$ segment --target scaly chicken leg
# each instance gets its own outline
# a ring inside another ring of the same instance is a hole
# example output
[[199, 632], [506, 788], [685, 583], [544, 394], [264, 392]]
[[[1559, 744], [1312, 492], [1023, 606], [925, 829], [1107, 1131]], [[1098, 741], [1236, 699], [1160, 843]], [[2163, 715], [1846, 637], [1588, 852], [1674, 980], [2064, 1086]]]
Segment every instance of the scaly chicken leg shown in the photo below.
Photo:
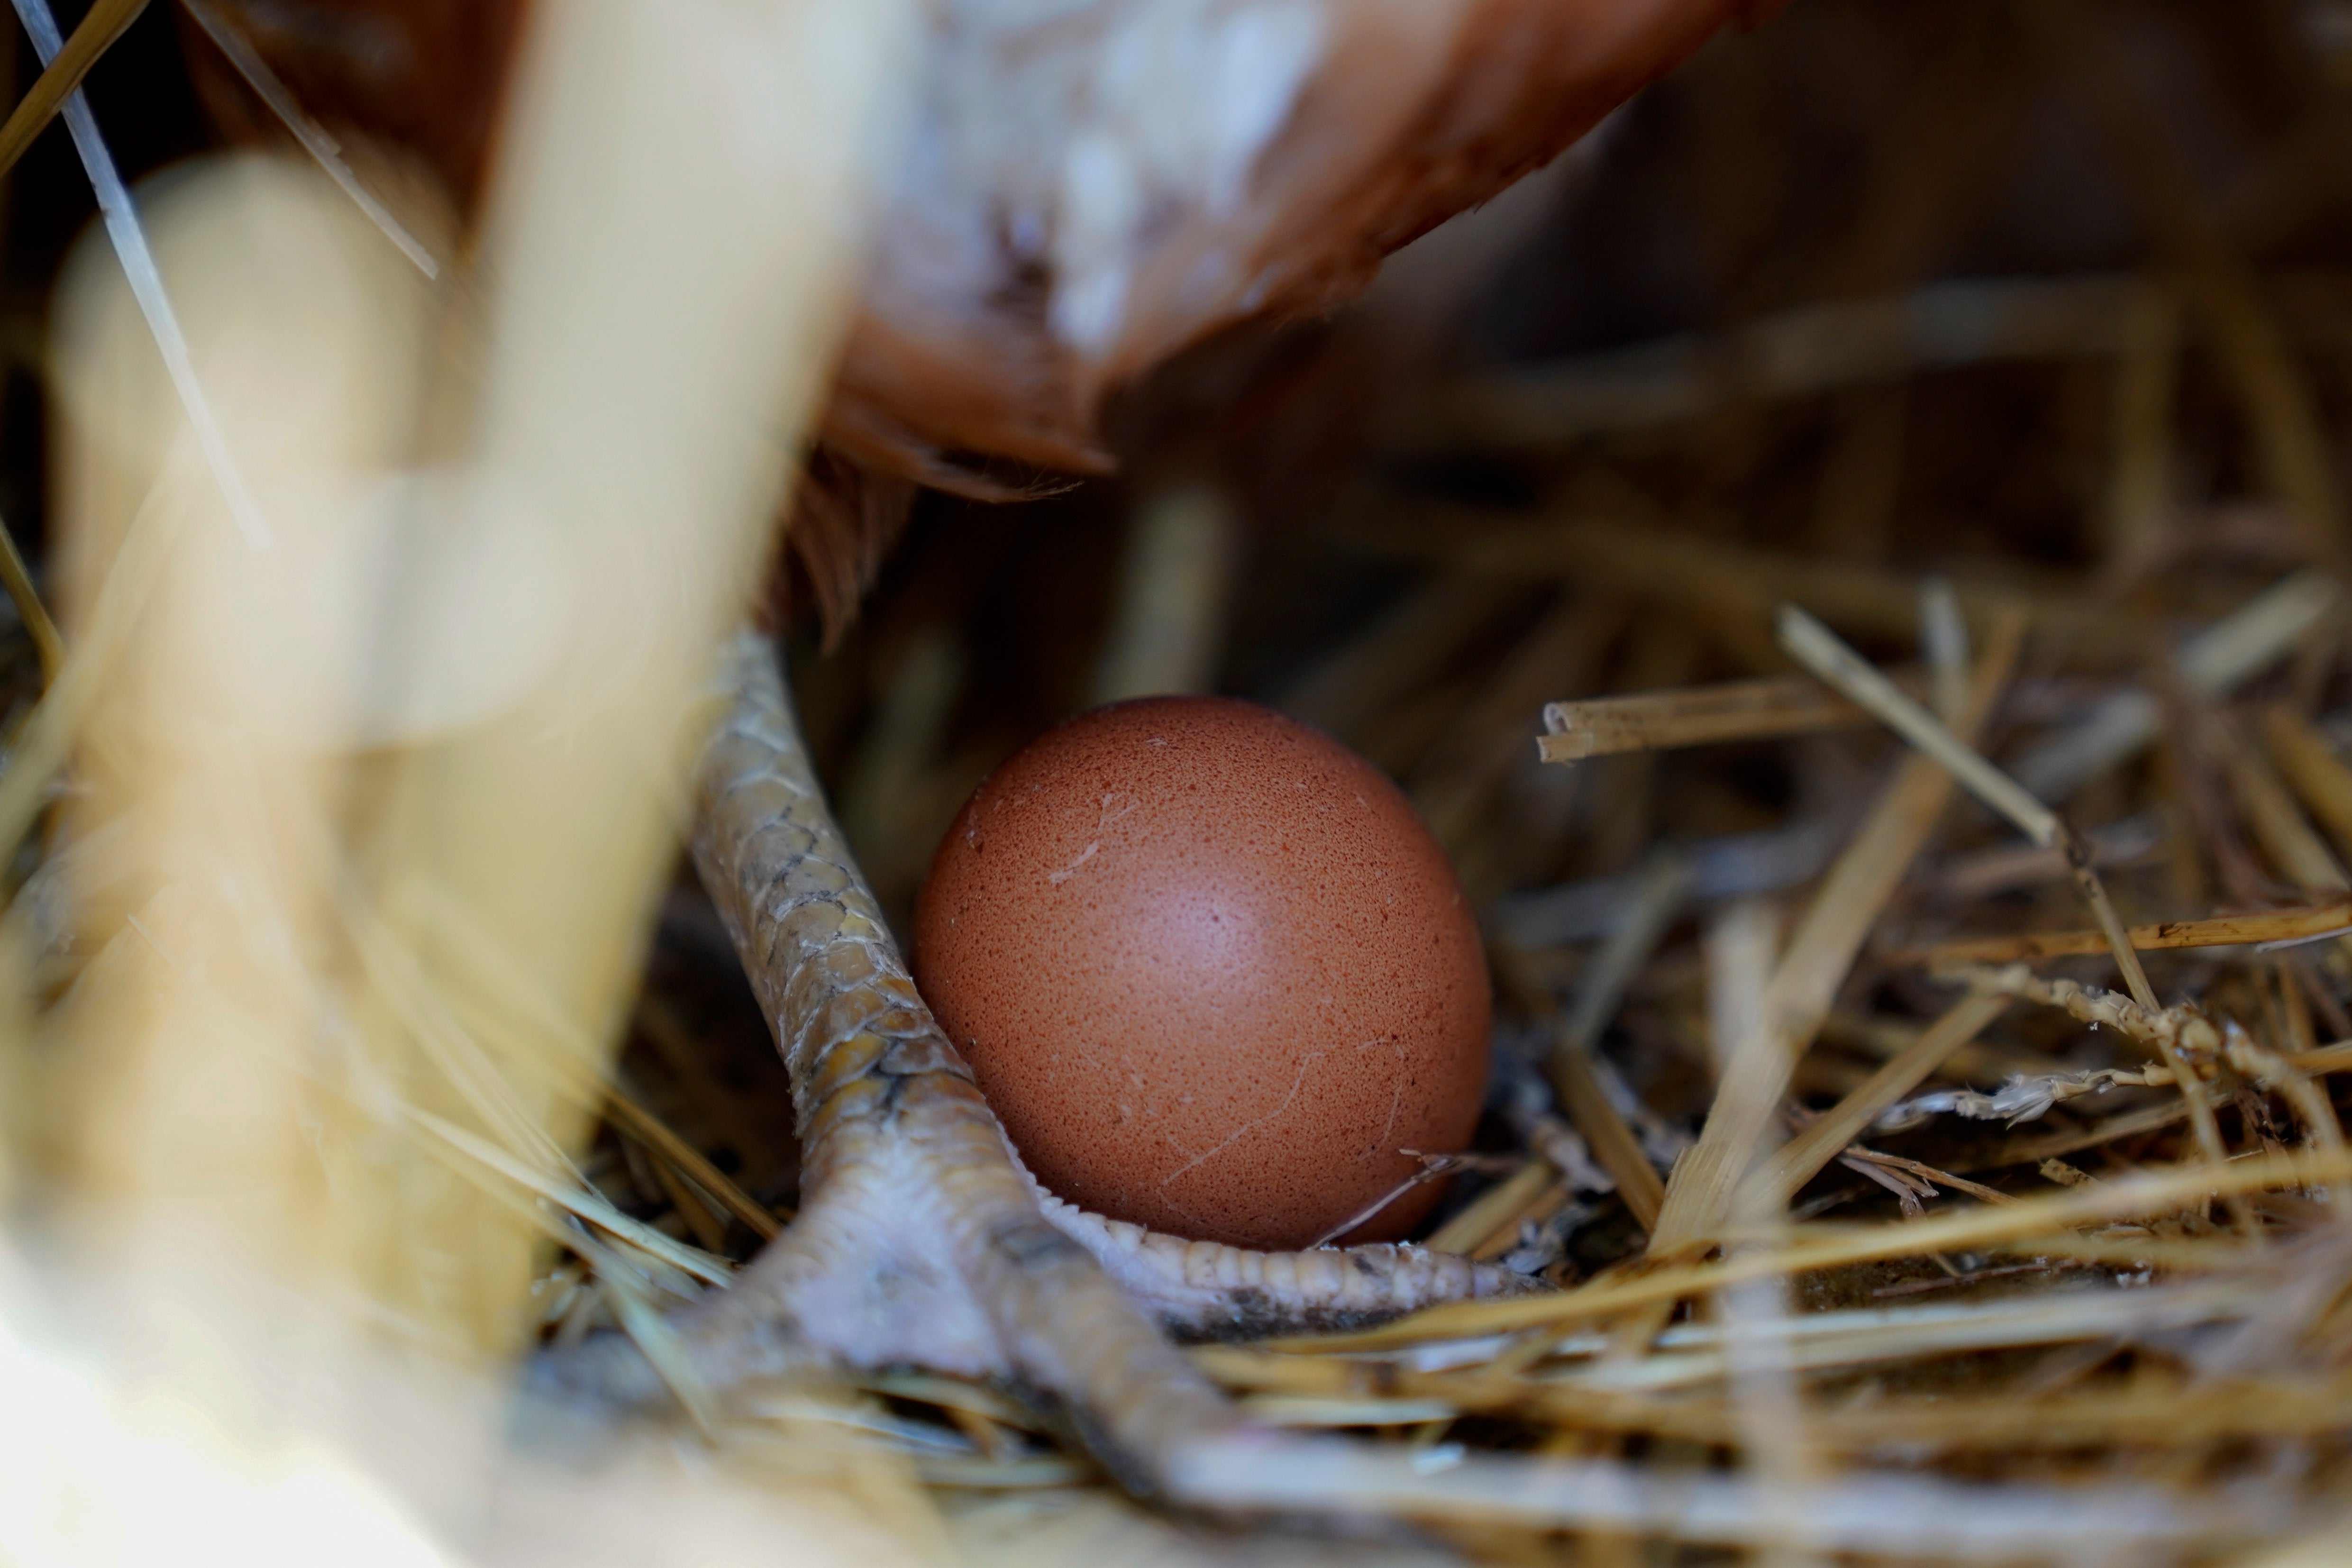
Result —
[[[677, 1325], [696, 1373], [714, 1385], [803, 1366], [872, 1367], [905, 1363], [999, 1380], [1060, 1409], [1085, 1445], [1132, 1490], [1157, 1493], [1183, 1447], [1239, 1433], [1244, 1422], [1164, 1336], [1222, 1337], [1363, 1324], [1443, 1300], [1513, 1293], [1531, 1288], [1509, 1270], [1405, 1245], [1267, 1254], [1160, 1235], [1085, 1213], [1044, 1193], [1024, 1170], [963, 1062], [924, 1006], [815, 783], [768, 642], [746, 633], [726, 652], [722, 673], [729, 711], [703, 753], [698, 782], [697, 867], [731, 931], [791, 1074], [803, 1162], [802, 1215], [733, 1285], [688, 1312]], [[655, 1396], [661, 1384], [626, 1340], [613, 1336], [543, 1363], [545, 1385], [632, 1401]]]

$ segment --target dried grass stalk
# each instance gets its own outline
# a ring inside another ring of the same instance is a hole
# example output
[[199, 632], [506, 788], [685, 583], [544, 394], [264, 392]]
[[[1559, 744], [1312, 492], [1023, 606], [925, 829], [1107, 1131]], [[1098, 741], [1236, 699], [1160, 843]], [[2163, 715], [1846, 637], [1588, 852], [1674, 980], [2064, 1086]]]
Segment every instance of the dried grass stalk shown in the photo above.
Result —
[[[1796, 1058], [1810, 1045], [1885, 901], [1934, 829], [1951, 796], [1951, 777], [1933, 761], [1908, 758], [1827, 878], [1795, 930], [1767, 994], [1762, 1026], [1736, 1047], [1698, 1142], [1674, 1174], [1652, 1243], [1653, 1250], [1666, 1251], [1709, 1234], [1728, 1216], [1733, 1197], [1778, 1107]], [[1969, 703], [1956, 731], [1968, 737], [1981, 728], [2006, 683], [2023, 643], [2023, 620], [2012, 615], [1994, 622], [1972, 679]]]
[[[2296, 943], [2336, 934], [2352, 926], [2352, 900], [2337, 900], [2302, 908], [2154, 923], [2128, 928], [2129, 945], [2142, 951], [2197, 949], [2270, 943]], [[1893, 950], [1883, 955], [1887, 962], [1921, 965], [1937, 971], [1967, 963], [1991, 963], [2107, 952], [2106, 933], [2095, 930], [2075, 931], [1949, 942]]]
[[1543, 763], [1566, 763], [1595, 756], [1737, 741], [1773, 739], [1858, 726], [1870, 721], [1868, 713], [1852, 701], [1822, 690], [1817, 682], [1795, 678], [1771, 678], [1669, 691], [1546, 704], [1543, 716], [1547, 732], [1538, 738], [1538, 755]]

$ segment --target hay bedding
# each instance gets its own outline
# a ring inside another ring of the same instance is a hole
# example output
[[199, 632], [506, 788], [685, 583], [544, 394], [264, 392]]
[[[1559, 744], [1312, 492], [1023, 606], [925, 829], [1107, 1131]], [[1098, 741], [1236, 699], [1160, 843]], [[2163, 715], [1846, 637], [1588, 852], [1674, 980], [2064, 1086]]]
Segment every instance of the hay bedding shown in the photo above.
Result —
[[[1766, 29], [1719, 44], [1634, 107], [1436, 339], [1388, 301], [1325, 327], [1212, 344], [1129, 400], [1127, 479], [1013, 510], [928, 501], [838, 652], [796, 626], [789, 658], [809, 745], [884, 910], [901, 922], [935, 833], [991, 761], [1089, 696], [1143, 624], [1192, 625], [1216, 681], [1323, 722], [1407, 782], [1485, 908], [1502, 1011], [1496, 1104], [1427, 1241], [1556, 1287], [1331, 1336], [1198, 1346], [1190, 1355], [1261, 1422], [1362, 1440], [1202, 1479], [1263, 1526], [1160, 1525], [1122, 1500], [1072, 1436], [1013, 1390], [917, 1368], [756, 1386], [698, 1415], [718, 1454], [787, 1480], [859, 1455], [866, 1508], [933, 1510], [968, 1556], [1314, 1560], [1370, 1526], [1402, 1559], [1633, 1562], [1722, 1550], [1944, 1558], [2230, 1559], [2325, 1531], [2342, 1506], [2350, 1247], [2336, 1215], [2351, 1183], [2332, 1090], [2352, 1058], [2343, 486], [2344, 59], [2329, 7], [1865, 5], [1801, 1]], [[709, 901], [679, 880], [575, 1190], [541, 1193], [598, 1227], [537, 1256], [529, 1311], [556, 1347], [647, 1326], [643, 1301], [694, 1296], [753, 1253], [799, 1204], [788, 1088]], [[1792, 660], [1782, 605], [1801, 605], [1912, 695], [1892, 705], [1821, 655]], [[533, 1171], [458, 1119], [430, 1137], [526, 1198]], [[1190, 526], [1212, 541], [1196, 580], [1121, 567]], [[2063, 817], [2053, 826], [1985, 775], [1980, 759]], [[90, 961], [68, 949], [38, 979], [62, 992]], [[25, 701], [39, 664], [28, 634], [9, 644]]]

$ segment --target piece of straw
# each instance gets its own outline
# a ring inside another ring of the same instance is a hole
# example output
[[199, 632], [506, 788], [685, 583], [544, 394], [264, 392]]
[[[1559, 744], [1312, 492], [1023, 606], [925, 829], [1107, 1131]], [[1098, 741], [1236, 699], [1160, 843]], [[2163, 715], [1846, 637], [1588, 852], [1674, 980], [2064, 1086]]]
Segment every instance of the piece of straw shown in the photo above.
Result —
[[607, 1086], [604, 1109], [615, 1122], [763, 1240], [774, 1239], [782, 1228], [775, 1215], [767, 1211], [664, 1122], [617, 1089]]
[[1569, 1205], [1571, 1194], [1568, 1183], [1556, 1179], [1546, 1184], [1537, 1194], [1510, 1214], [1469, 1252], [1474, 1259], [1485, 1262], [1497, 1261], [1517, 1247], [1528, 1226], [1540, 1226]]
[[1920, 641], [1922, 653], [1929, 670], [1929, 687], [1934, 710], [1947, 724], [1956, 721], [1966, 702], [1969, 657], [1968, 630], [1957, 592], [1949, 579], [1939, 575], [1924, 579], [1920, 590]]
[[[1926, 757], [1908, 758], [1828, 875], [1790, 937], [1768, 994], [1763, 1027], [1736, 1048], [1698, 1141], [1674, 1173], [1651, 1245], [1654, 1254], [1686, 1246], [1713, 1232], [1728, 1215], [1733, 1197], [1780, 1103], [1797, 1058], [1809, 1047], [1879, 913], [1937, 823], [1952, 795], [1951, 774]], [[2024, 619], [2012, 612], [1992, 619], [1958, 731], [1972, 735], [1987, 721], [2023, 646]]]
[[1437, 390], [1408, 429], [1413, 437], [1456, 450], [1549, 444], [1598, 432], [1636, 429], [1695, 417], [1726, 403], [1895, 383], [1917, 372], [1989, 363], [2103, 358], [2121, 350], [2139, 284], [2132, 277], [2095, 275], [2051, 279], [1941, 279], [1909, 293], [1808, 303], [1749, 323], [1718, 339], [1680, 335], [1598, 354], [1465, 376]]
[[[1568, 578], [1601, 584], [1639, 601], [1674, 604], [1695, 611], [1712, 637], [1727, 642], [1761, 674], [1783, 674], [1786, 660], [1769, 649], [1772, 610], [1780, 602], [1801, 602], [1828, 622], [1858, 634], [1911, 640], [1918, 634], [1918, 582], [1916, 576], [1882, 567], [1742, 545], [1649, 519], [1575, 512], [1533, 522], [1498, 525], [1490, 515], [1462, 509], [1433, 510], [1412, 537], [1396, 540], [1397, 550], [1496, 573], [1548, 580]], [[1998, 612], [2023, 608], [2036, 624], [2124, 646], [2128, 623], [2086, 598], [1958, 578], [1954, 585], [1969, 616], [1980, 622]], [[1761, 647], [1749, 655], [1751, 631]]]
[[2135, 1175], [2088, 1188], [2064, 1190], [2019, 1205], [1938, 1214], [1909, 1224], [1792, 1229], [1787, 1241], [1713, 1262], [1682, 1261], [1644, 1272], [1616, 1274], [1556, 1295], [1461, 1303], [1432, 1308], [1388, 1326], [1296, 1343], [1334, 1355], [1412, 1343], [1604, 1321], [1638, 1308], [1703, 1295], [1741, 1279], [1811, 1272], [1851, 1264], [1994, 1247], [2074, 1227], [2171, 1212], [2214, 1195], [2231, 1196], [2278, 1187], [2307, 1187], [2352, 1175], [2352, 1152], [2335, 1153], [2287, 1152], [2251, 1156], [2216, 1171], [2200, 1163]]
[[1734, 742], [1775, 739], [1860, 726], [1870, 721], [1866, 710], [1802, 678], [1778, 677], [1625, 696], [1548, 703], [1542, 713], [1547, 732], [1538, 738], [1538, 756], [1545, 763], [1567, 763], [1596, 756]]
[[[580, 1037], [486, 932], [476, 931], [465, 912], [436, 900], [436, 915], [464, 936], [457, 951], [485, 975], [485, 989], [529, 1019], [519, 1026], [482, 1007], [465, 1008], [427, 983], [423, 965], [394, 939], [384, 922], [349, 900], [341, 910], [357, 952], [383, 994], [409, 1025], [414, 1037], [457, 1086], [487, 1125], [505, 1131], [509, 1151], [544, 1164], [566, 1164], [561, 1152], [514, 1101], [512, 1088], [492, 1064], [495, 1059], [536, 1069], [539, 1079], [583, 1110], [598, 1109], [657, 1157], [657, 1166], [674, 1169], [762, 1238], [780, 1234], [780, 1222], [677, 1133], [614, 1083], [601, 1081], [592, 1066], [596, 1055], [593, 1042]], [[466, 1012], [471, 1012], [477, 1028], [467, 1027]]]
[[644, 1158], [649, 1152], [642, 1142], [632, 1141], [632, 1146], [625, 1151], [625, 1158], [634, 1155], [643, 1160], [660, 1192], [702, 1248], [714, 1255], [723, 1255], [726, 1237], [725, 1216], [715, 1212], [710, 1203], [688, 1182], [669, 1161], [658, 1157]]
[[11, 170], [98, 61], [146, 7], [147, 0], [96, 0], [62, 47], [49, 52], [43, 72], [0, 126], [0, 176]]
[[326, 130], [302, 110], [293, 94], [241, 31], [206, 0], [181, 0], [181, 4], [260, 99], [321, 169], [382, 234], [427, 279], [438, 279], [441, 265], [430, 250], [364, 184], [341, 154], [341, 146]]
[[1213, 690], [1236, 558], [1240, 522], [1232, 500], [1213, 486], [1191, 483], [1148, 497], [1132, 516], [1109, 626], [1095, 673], [1089, 700], [1097, 704], [1151, 695]]
[[[2224, 742], [2219, 749], [2222, 769], [2243, 819], [2266, 858], [2297, 887], [2308, 893], [2322, 894], [2352, 889], [2344, 867], [2309, 822], [2263, 751], [2248, 743], [2236, 726], [2221, 717]], [[2352, 952], [2352, 933], [2338, 939], [2337, 953]]]
[[1545, 1161], [1531, 1159], [1512, 1174], [1486, 1190], [1421, 1243], [1433, 1250], [1468, 1255], [1524, 1210], [1557, 1181], [1556, 1173]]
[[[2129, 928], [2126, 935], [2131, 947], [2143, 951], [2189, 949], [2315, 940], [2352, 930], [2352, 897], [2301, 908], [2154, 923]], [[2109, 950], [2105, 931], [2094, 929], [1956, 941], [1891, 951], [1883, 956], [1887, 962], [1938, 968], [1967, 963], [1995, 963], [2047, 957], [2087, 955]]]
[[733, 1268], [725, 1260], [677, 1241], [650, 1226], [628, 1216], [586, 1186], [557, 1180], [531, 1168], [489, 1142], [429, 1112], [404, 1105], [401, 1110], [411, 1122], [458, 1152], [519, 1187], [708, 1284], [724, 1284], [733, 1277]]
[[1869, 1128], [1877, 1116], [1927, 1077], [2007, 1009], [2008, 997], [1981, 992], [1960, 1002], [1924, 1031], [1913, 1044], [1765, 1161], [1744, 1183], [1738, 1211], [1785, 1206], [1800, 1188]]
[[[273, 534], [248, 488], [195, 371], [188, 342], [171, 302], [136, 209], [82, 90], [75, 87], [65, 97], [63, 114], [94, 193], [110, 239], [213, 476], [246, 542], [256, 549], [269, 544]], [[64, 45], [47, 0], [14, 0], [15, 6], [47, 68], [63, 58]]]
[[1780, 934], [1779, 910], [1769, 900], [1757, 898], [1737, 900], [1720, 908], [1704, 925], [1701, 942], [1708, 1050], [1715, 1071], [1720, 1076], [1742, 1041], [1760, 1028], [1765, 1020], [1765, 997], [1771, 979]]
[[65, 651], [61, 635], [43, 603], [14, 537], [13, 531], [0, 521], [0, 580], [34, 644], [42, 671], [44, 689], [55, 683], [63, 666]]
[[2259, 719], [2259, 731], [2273, 763], [2305, 806], [2320, 823], [2343, 854], [2352, 855], [2352, 771], [2312, 725], [2292, 708], [2280, 702], [2265, 707]]
[[2106, 553], [2111, 565], [2135, 563], [2147, 553], [2168, 522], [2172, 503], [2172, 422], [2181, 361], [2182, 310], [2175, 289], [2152, 280], [2138, 287], [2124, 316], [2124, 336], [2116, 367], [2111, 430], [2112, 462], [2104, 519]]
[[1853, 650], [1819, 621], [1794, 605], [1783, 605], [1776, 620], [1782, 647], [1805, 668], [1893, 729], [1909, 743], [1939, 763], [1973, 795], [2015, 824], [2040, 847], [2050, 847], [2058, 843], [2062, 826], [2055, 814], [1953, 733], [1952, 730]]
[[[2315, 570], [2300, 570], [2286, 576], [2182, 643], [2174, 658], [2183, 683], [2191, 692], [2209, 699], [2222, 696], [2286, 655], [2337, 601], [2340, 591], [2334, 578]], [[2038, 798], [2063, 799], [2087, 780], [2139, 751], [2157, 737], [2161, 724], [2160, 705], [2150, 692], [2136, 689], [2108, 699], [2086, 720], [2029, 749], [2012, 770], [2019, 783]]]
[[1670, 853], [1653, 858], [1618, 926], [1591, 963], [1571, 1010], [1555, 1020], [1553, 1046], [1546, 1068], [1568, 1118], [1590, 1142], [1594, 1156], [1615, 1182], [1620, 1194], [1644, 1230], [1654, 1228], [1664, 1203], [1664, 1186], [1633, 1133], [1598, 1079], [1590, 1058], [1621, 1005], [1626, 988], [1646, 963], [1680, 909], [1687, 879], [1682, 860]]
[[2312, 894], [2339, 891], [2352, 886], [2342, 864], [2313, 827], [2264, 754], [2248, 744], [2233, 725], [2225, 725], [2219, 758], [2242, 815], [2258, 846], [2274, 867], [2297, 887]]
[[[2062, 847], [2135, 1001], [2150, 1014], [2162, 1011], [2144, 968], [2082, 842], [2052, 810], [1973, 749], [1864, 660], [1825, 627], [1794, 605], [1785, 605], [1779, 616], [1783, 645], [1798, 660], [1873, 711], [1916, 748], [1946, 768], [1979, 799], [2011, 820], [2039, 846]], [[2230, 1157], [2211, 1110], [2194, 1090], [2194, 1074], [2168, 1037], [2155, 1042], [2180, 1084], [2200, 1149], [2210, 1164], [2221, 1167]], [[2231, 1205], [2241, 1229], [2251, 1230], [2253, 1221], [2242, 1205]]]
[[38, 816], [89, 715], [114, 679], [166, 570], [181, 523], [187, 514], [186, 475], [192, 466], [186, 443], [174, 442], [152, 486], [126, 527], [94, 599], [80, 621], [77, 645], [19, 730], [0, 773], [0, 844], [18, 844]]

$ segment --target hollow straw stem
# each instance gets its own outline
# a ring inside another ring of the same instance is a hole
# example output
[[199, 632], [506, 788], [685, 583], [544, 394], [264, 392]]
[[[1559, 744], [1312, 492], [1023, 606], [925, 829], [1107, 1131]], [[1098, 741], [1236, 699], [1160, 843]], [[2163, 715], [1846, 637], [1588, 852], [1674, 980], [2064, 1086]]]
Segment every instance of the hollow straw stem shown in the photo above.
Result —
[[[1696, 1243], [1720, 1227], [1784, 1092], [1797, 1058], [1811, 1045], [1872, 927], [1949, 803], [1953, 782], [1947, 771], [1923, 756], [1906, 761], [1830, 871], [1794, 931], [1769, 990], [1762, 1026], [1735, 1050], [1698, 1142], [1674, 1172], [1650, 1250], [1657, 1256]], [[1969, 733], [1985, 721], [2013, 669], [2023, 642], [2024, 620], [2013, 613], [1994, 617], [1975, 672], [1960, 731]]]
[[[2352, 896], [2303, 908], [2216, 916], [2202, 920], [2158, 922], [2129, 928], [2126, 937], [2138, 951], [2245, 946], [2297, 945], [2342, 934], [2352, 928]], [[1966, 963], [1995, 963], [2048, 957], [2088, 955], [2107, 950], [2107, 937], [2102, 930], [2076, 930], [1943, 942], [1897, 950], [1878, 955], [1883, 963], [1923, 965], [1932, 970]]]
[[1967, 998], [1944, 1014], [1909, 1047], [1767, 1160], [1746, 1182], [1737, 1212], [1748, 1213], [1784, 1206], [1806, 1183], [1864, 1131], [1880, 1113], [1921, 1082], [2008, 1008], [2009, 996], [1979, 993]]
[[[230, 449], [211, 403], [196, 374], [187, 339], [170, 300], [137, 210], [103, 138], [85, 94], [77, 87], [64, 98], [63, 114], [101, 213], [106, 231], [215, 479], [247, 544], [258, 549], [271, 542], [272, 532]], [[65, 47], [47, 0], [14, 0], [15, 6], [46, 68], [63, 58]]]
[[[243, 34], [205, 0], [180, 0], [184, 9], [319, 166], [403, 255], [427, 279], [437, 279], [441, 268], [437, 258], [364, 184], [343, 157], [336, 140], [305, 112], [288, 88]], [[87, 19], [75, 37], [77, 42], [89, 26]], [[0, 128], [0, 142], [5, 142], [5, 128]]]
[[42, 601], [11, 530], [0, 522], [0, 579], [35, 645], [42, 671], [44, 689], [54, 684], [64, 663], [65, 652], [62, 637]]
[[1611, 1274], [1571, 1291], [1521, 1299], [1464, 1302], [1433, 1308], [1392, 1324], [1355, 1333], [1270, 1344], [1334, 1354], [1353, 1353], [1426, 1342], [1557, 1327], [1611, 1319], [1643, 1307], [1700, 1296], [1745, 1279], [1815, 1272], [1847, 1265], [2009, 1246], [2080, 1226], [2167, 1214], [2213, 1193], [2232, 1196], [2276, 1187], [2307, 1187], [2352, 1175], [2352, 1152], [2252, 1155], [2215, 1173], [2200, 1165], [2180, 1166], [2074, 1189], [2014, 1206], [1974, 1208], [1934, 1215], [1905, 1225], [1792, 1228], [1780, 1242], [1711, 1262], [1687, 1260], [1646, 1271]]
[[[2272, 765], [2265, 749], [2253, 746], [2226, 714], [2212, 714], [2223, 774], [2242, 818], [2267, 859], [2300, 889], [2312, 893], [2342, 893], [2352, 889], [2352, 878], [2305, 816], [2294, 795]], [[2337, 957], [2352, 954], [2352, 937], [2339, 940]]]
[[2317, 818], [2343, 853], [2352, 856], [2352, 772], [2307, 720], [2284, 703], [2273, 703], [2262, 711], [2258, 727], [2273, 763], [2312, 816]]
[[[2053, 811], [1891, 682], [1827, 627], [1794, 605], [1782, 605], [1776, 618], [1782, 647], [1800, 663], [1875, 715], [1985, 804], [2012, 822], [2039, 846], [2060, 848], [2136, 1002], [2151, 1012], [2162, 1010], [2129, 935], [2095, 869], [2085, 842]], [[2200, 1150], [2210, 1163], [2221, 1167], [2230, 1158], [2213, 1111], [2198, 1092], [2195, 1071], [2167, 1039], [2157, 1040], [2158, 1048], [2182, 1088]], [[2232, 1216], [2242, 1230], [2252, 1230], [2254, 1219], [2242, 1202], [2231, 1201]]]
[[2091, 865], [2089, 852], [2083, 839], [2070, 826], [2061, 824], [2059, 844], [2079, 890], [2090, 909], [2135, 1001], [2152, 1011], [2161, 1008], [2137, 952], [2103, 883]]
[[1969, 656], [1968, 632], [1957, 591], [1948, 578], [1936, 575], [1922, 582], [1920, 596], [1921, 646], [1929, 670], [1936, 711], [1948, 724], [1956, 721], [1966, 703]]
[[604, 1105], [608, 1115], [658, 1154], [660, 1158], [763, 1241], [774, 1239], [782, 1228], [775, 1215], [764, 1209], [668, 1126], [615, 1088], [607, 1088]]
[[1422, 1243], [1432, 1250], [1468, 1255], [1539, 1198], [1558, 1179], [1549, 1163], [1538, 1158], [1529, 1160], [1517, 1172], [1487, 1190]]
[[1543, 713], [1547, 732], [1537, 738], [1539, 762], [1564, 764], [1592, 757], [1741, 741], [1778, 739], [1867, 724], [1872, 717], [1866, 710], [1803, 678], [1780, 676], [1611, 697], [1547, 703]]
[[1627, 1206], [1645, 1231], [1654, 1228], [1664, 1200], [1664, 1186], [1630, 1127], [1610, 1101], [1591, 1065], [1591, 1052], [1622, 1005], [1625, 992], [1682, 907], [1688, 882], [1687, 868], [1679, 856], [1666, 853], [1651, 861], [1621, 922], [1599, 952], [1570, 1010], [1555, 1020], [1547, 1071], [1564, 1110], [1592, 1145], [1594, 1154], [1613, 1179]]
[[0, 176], [12, 169], [102, 56], [144, 10], [149, 0], [97, 0], [61, 48], [54, 51], [39, 78], [0, 126]]
[[[2285, 655], [2338, 603], [2341, 592], [2334, 577], [2306, 567], [2292, 573], [2181, 643], [2175, 658], [2182, 684], [2200, 697], [2222, 696]], [[2062, 799], [2099, 773], [2130, 756], [2157, 737], [2162, 724], [2159, 703], [2148, 690], [2135, 689], [2110, 698], [2083, 721], [2028, 749], [2013, 769], [2018, 781], [2039, 795]]]
[[65, 660], [18, 731], [0, 773], [0, 845], [17, 845], [40, 814], [56, 775], [64, 766], [93, 707], [118, 676], [128, 649], [163, 578], [186, 509], [187, 459], [184, 444], [174, 444], [156, 480], [131, 521], [79, 633], [74, 655]]
[[1942, 765], [1962, 786], [2014, 824], [2041, 847], [2057, 846], [2063, 828], [2057, 815], [1955, 735], [1946, 724], [1895, 685], [1817, 619], [1794, 605], [1781, 605], [1775, 624], [1781, 647], [1802, 666], [1896, 731], [1913, 746]]

